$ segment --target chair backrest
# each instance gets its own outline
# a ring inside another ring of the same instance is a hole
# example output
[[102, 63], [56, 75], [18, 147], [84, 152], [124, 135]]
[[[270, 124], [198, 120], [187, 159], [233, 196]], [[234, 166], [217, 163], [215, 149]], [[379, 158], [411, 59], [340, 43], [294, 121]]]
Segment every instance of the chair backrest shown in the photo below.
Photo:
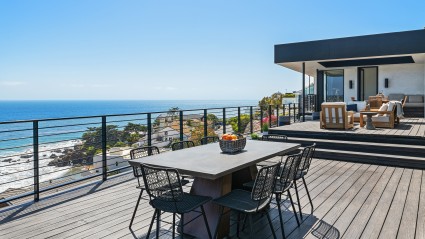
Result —
[[257, 211], [262, 209], [271, 199], [274, 188], [275, 183], [275, 179], [277, 175], [280, 163], [275, 164], [263, 167], [260, 169], [256, 177], [253, 188], [251, 194], [251, 199], [258, 202]]
[[299, 169], [300, 170], [306, 172], [308, 172], [315, 150], [316, 144], [314, 143], [313, 145], [307, 146], [303, 149], [301, 163]]
[[382, 105], [382, 100], [383, 100], [382, 96], [369, 96], [369, 102], [368, 102], [370, 106], [371, 109], [375, 109], [377, 108], [379, 109]]
[[205, 136], [207, 137], [203, 137], [200, 142], [201, 142], [201, 145], [205, 145], [209, 143], [214, 143], [219, 141], [219, 138], [216, 136]]
[[[145, 146], [140, 148], [132, 149], [130, 152], [130, 157], [131, 159], [135, 159], [152, 155], [159, 154], [160, 152], [158, 147], [154, 146]], [[137, 165], [134, 166], [130, 163], [133, 169], [133, 173], [134, 175], [138, 180], [139, 187], [141, 185], [139, 179], [141, 176], [142, 178], [142, 173], [140, 167]]]
[[348, 121], [348, 117], [346, 109], [346, 103], [342, 102], [324, 102], [326, 103], [322, 103], [321, 108], [322, 108], [321, 115], [321, 120], [325, 127], [333, 128], [337, 128], [341, 127], [345, 125], [346, 121]]
[[156, 167], [141, 164], [140, 166], [143, 176], [144, 184], [147, 191], [151, 200], [160, 200], [170, 202], [178, 202], [182, 200], [183, 196], [183, 190], [181, 185], [179, 173], [177, 169]]
[[283, 161], [281, 165], [280, 183], [283, 185], [291, 183], [295, 178], [300, 166], [302, 159], [302, 153], [298, 153], [300, 154], [288, 155], [284, 163]]
[[135, 159], [152, 155], [159, 154], [160, 152], [158, 147], [154, 146], [145, 146], [139, 148], [133, 149], [130, 151], [130, 155], [131, 159]]
[[172, 143], [171, 147], [173, 152], [174, 151], [179, 150], [187, 148], [194, 147], [195, 145], [193, 141], [180, 141], [178, 142]]
[[262, 138], [263, 141], [267, 141], [282, 142], [287, 142], [288, 140], [287, 136], [285, 135], [269, 134], [267, 135], [263, 135]]

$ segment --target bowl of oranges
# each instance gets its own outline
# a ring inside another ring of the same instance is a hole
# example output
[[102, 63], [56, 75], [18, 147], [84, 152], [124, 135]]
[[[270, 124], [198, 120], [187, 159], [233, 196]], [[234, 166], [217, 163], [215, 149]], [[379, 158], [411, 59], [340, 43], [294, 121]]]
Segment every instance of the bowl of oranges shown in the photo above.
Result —
[[221, 149], [223, 153], [233, 153], [238, 152], [244, 149], [246, 144], [246, 138], [241, 135], [228, 134], [224, 134], [219, 140], [219, 144]]

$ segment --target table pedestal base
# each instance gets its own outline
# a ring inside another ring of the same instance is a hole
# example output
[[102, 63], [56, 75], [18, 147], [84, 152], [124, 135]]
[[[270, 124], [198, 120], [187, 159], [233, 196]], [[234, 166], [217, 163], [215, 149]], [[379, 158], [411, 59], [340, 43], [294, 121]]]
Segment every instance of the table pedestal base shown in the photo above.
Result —
[[[231, 174], [227, 175], [215, 180], [210, 180], [202, 178], [195, 178], [190, 192], [191, 194], [209, 196], [213, 198], [217, 198], [230, 192], [235, 187], [239, 188], [243, 183], [251, 181], [255, 176], [256, 168], [254, 165]], [[208, 238], [208, 235], [202, 215], [184, 227], [184, 233], [200, 238]], [[213, 237], [217, 226], [218, 220], [220, 213], [220, 207], [210, 202], [204, 205], [204, 207], [207, 217], [208, 223]], [[223, 215], [218, 229], [217, 238], [223, 238], [229, 234], [230, 228], [230, 213], [228, 213]], [[193, 212], [184, 215], [184, 221], [188, 222], [200, 214]]]
[[374, 130], [376, 129], [373, 124], [372, 121], [372, 115], [367, 115], [366, 124], [365, 126], [367, 130]]

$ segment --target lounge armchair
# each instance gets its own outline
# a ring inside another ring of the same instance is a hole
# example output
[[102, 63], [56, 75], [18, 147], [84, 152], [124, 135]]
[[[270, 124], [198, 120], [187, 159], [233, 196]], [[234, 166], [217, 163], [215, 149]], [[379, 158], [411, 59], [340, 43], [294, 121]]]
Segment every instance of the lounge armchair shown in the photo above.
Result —
[[322, 110], [320, 114], [320, 127], [327, 129], [349, 129], [354, 127], [354, 115], [352, 111], [346, 111], [346, 103], [342, 102], [326, 102], [321, 105]]
[[383, 100], [382, 96], [369, 96], [369, 98], [368, 102], [370, 106], [370, 109], [378, 109], [382, 106], [382, 102]]
[[[398, 120], [396, 114], [396, 105], [392, 102], [380, 106], [382, 107], [378, 110], [374, 109], [369, 110], [371, 111], [375, 111], [379, 114], [372, 116], [372, 122], [375, 127], [392, 128], [394, 129], [396, 121], [398, 124]], [[360, 121], [360, 127], [361, 127], [365, 126], [366, 116], [361, 114]]]

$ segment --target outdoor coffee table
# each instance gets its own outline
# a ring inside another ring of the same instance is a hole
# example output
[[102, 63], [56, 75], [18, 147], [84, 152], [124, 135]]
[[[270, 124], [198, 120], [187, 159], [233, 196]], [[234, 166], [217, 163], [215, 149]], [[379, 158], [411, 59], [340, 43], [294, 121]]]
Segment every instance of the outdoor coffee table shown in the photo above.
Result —
[[375, 130], [375, 128], [373, 124], [372, 123], [372, 116], [378, 114], [378, 112], [369, 111], [365, 111], [360, 113], [360, 117], [364, 117], [362, 116], [365, 115], [367, 116], [365, 128], [368, 130]]
[[[198, 195], [211, 196], [209, 197], [216, 198], [229, 192], [234, 188], [242, 187], [243, 183], [248, 182], [254, 179], [257, 171], [256, 167], [256, 163], [297, 149], [301, 146], [298, 144], [275, 142], [248, 140], [245, 149], [239, 153], [231, 154], [226, 154], [222, 153], [218, 143], [214, 143], [161, 154], [154, 155], [147, 157], [131, 160], [133, 162], [147, 164], [155, 166], [176, 168], [182, 174], [193, 175], [194, 181], [190, 193]], [[208, 238], [202, 216], [185, 226], [185, 233], [201, 238]], [[210, 202], [204, 206], [210, 228], [213, 234], [216, 228], [219, 215], [219, 207]], [[222, 238], [229, 234], [230, 220], [229, 213], [223, 216], [219, 227], [218, 238]], [[185, 221], [188, 222], [198, 214], [185, 214]]]

